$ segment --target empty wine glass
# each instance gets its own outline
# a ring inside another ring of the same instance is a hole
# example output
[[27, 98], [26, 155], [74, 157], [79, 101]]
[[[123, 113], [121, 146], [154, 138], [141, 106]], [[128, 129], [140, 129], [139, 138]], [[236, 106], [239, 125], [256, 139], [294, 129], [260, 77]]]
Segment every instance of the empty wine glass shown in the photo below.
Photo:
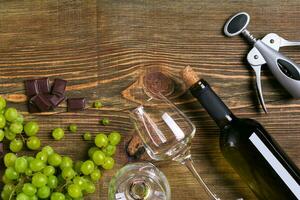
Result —
[[150, 157], [155, 160], [166, 160], [170, 159], [179, 162], [187, 167], [212, 199], [216, 200], [220, 200], [208, 187], [196, 170], [194, 166], [190, 151], [191, 140], [194, 136], [196, 129], [193, 123], [187, 118], [185, 114], [178, 109], [175, 105], [162, 95], [161, 94], [158, 102], [152, 106], [140, 106], [129, 113], [133, 121], [135, 127], [144, 144], [146, 150]]

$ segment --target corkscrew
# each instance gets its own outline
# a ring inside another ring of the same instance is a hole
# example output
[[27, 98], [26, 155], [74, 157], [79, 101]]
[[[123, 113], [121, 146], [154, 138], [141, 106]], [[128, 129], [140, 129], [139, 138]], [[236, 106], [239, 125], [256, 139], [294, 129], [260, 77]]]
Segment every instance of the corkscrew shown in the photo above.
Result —
[[246, 29], [250, 21], [250, 17], [248, 13], [244, 12], [239, 12], [230, 18], [226, 23], [224, 27], [225, 36], [226, 35], [230, 37], [235, 36], [241, 33], [253, 46], [253, 47], [247, 55], [247, 59], [253, 69], [255, 73], [256, 79], [256, 86], [260, 102], [264, 111], [267, 112], [262, 92], [261, 79], [261, 66], [266, 63], [272, 73], [284, 88], [295, 98], [300, 98], [300, 66], [298, 65], [292, 60], [279, 52], [280, 47], [291, 46], [300, 46], [300, 41], [290, 41], [286, 40], [278, 35], [274, 33], [270, 33], [261, 39], [257, 39]]

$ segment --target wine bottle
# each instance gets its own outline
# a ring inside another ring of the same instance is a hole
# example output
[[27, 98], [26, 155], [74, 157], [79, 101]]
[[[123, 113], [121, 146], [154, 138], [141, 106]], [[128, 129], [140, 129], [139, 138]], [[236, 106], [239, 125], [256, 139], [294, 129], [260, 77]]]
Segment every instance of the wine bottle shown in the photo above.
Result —
[[259, 200], [293, 200], [300, 199], [300, 172], [296, 165], [291, 161], [281, 148], [260, 123], [252, 119], [241, 119], [235, 116], [211, 88], [205, 80], [200, 80], [191, 68], [188, 67], [183, 70], [183, 77], [193, 96], [197, 98], [198, 100], [217, 124], [221, 130], [220, 139], [220, 148], [223, 155], [234, 169], [247, 184]]

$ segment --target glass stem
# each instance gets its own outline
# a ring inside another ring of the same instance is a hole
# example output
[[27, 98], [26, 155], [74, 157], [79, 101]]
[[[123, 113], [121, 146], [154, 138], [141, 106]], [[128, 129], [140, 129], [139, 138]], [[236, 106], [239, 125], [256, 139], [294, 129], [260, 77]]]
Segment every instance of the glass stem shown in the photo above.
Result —
[[191, 157], [190, 156], [188, 157], [181, 163], [185, 164], [185, 165], [190, 171], [197, 180], [204, 188], [208, 195], [214, 200], [222, 200], [216, 196], [217, 195], [212, 193], [212, 192], [201, 177], [196, 170], [194, 166], [194, 163]]

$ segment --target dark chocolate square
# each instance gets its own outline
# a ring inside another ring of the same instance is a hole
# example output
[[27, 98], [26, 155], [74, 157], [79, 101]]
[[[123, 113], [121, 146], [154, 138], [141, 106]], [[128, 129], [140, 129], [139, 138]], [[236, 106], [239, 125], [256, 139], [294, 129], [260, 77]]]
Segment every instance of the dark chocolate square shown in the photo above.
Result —
[[29, 113], [39, 113], [40, 111], [37, 106], [30, 102], [28, 102], [28, 109]]
[[30, 99], [30, 103], [32, 103], [37, 106], [40, 111], [44, 112], [49, 111], [52, 107], [52, 105], [48, 99], [48, 95], [39, 94], [35, 96]]
[[72, 111], [79, 111], [84, 109], [85, 107], [85, 98], [68, 98], [67, 103], [68, 110], [69, 112]]
[[67, 81], [62, 79], [55, 79], [53, 85], [51, 93], [55, 95], [62, 96], [64, 96], [67, 83]]
[[38, 93], [45, 94], [49, 94], [50, 92], [50, 87], [49, 78], [46, 77], [46, 78], [37, 79], [36, 82], [37, 80], [37, 85]]
[[25, 80], [25, 88], [27, 97], [30, 98], [38, 94], [37, 83], [37, 81], [35, 80]]
[[51, 95], [48, 99], [52, 105], [53, 107], [57, 107], [65, 98], [65, 96], [55, 95]]

